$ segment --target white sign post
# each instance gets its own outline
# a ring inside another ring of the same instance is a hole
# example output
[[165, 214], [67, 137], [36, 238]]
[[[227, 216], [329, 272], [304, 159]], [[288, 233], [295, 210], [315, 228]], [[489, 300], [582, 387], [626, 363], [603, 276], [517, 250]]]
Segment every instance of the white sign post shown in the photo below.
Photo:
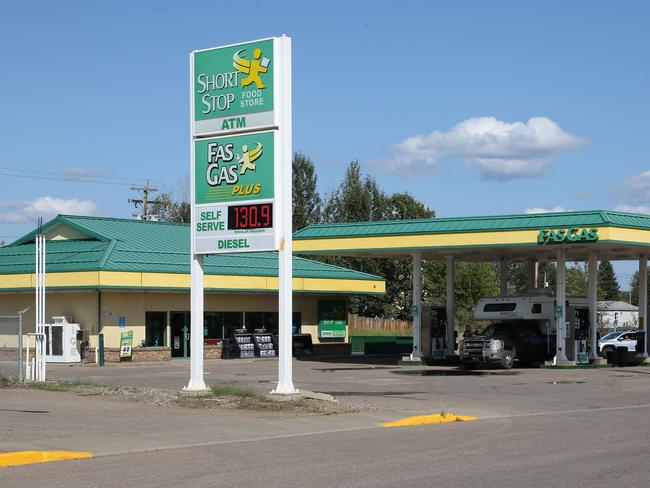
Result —
[[279, 254], [279, 381], [274, 394], [290, 394], [296, 392], [292, 382], [292, 346], [291, 341], [292, 319], [292, 262], [291, 229], [292, 225], [291, 172], [291, 39], [284, 36], [192, 52], [190, 59], [191, 151], [191, 292], [191, 372], [187, 390], [204, 390], [203, 363], [204, 255], [212, 254], [278, 250]]
[[279, 202], [281, 217], [279, 259], [279, 377], [277, 388], [271, 393], [278, 394], [292, 394], [297, 393], [293, 384], [292, 375], [292, 322], [293, 318], [292, 295], [292, 158], [291, 88], [291, 39], [283, 36], [283, 41], [280, 45], [282, 60], [283, 58], [280, 83], [281, 88], [280, 135], [282, 152], [280, 161], [281, 174], [280, 183]]

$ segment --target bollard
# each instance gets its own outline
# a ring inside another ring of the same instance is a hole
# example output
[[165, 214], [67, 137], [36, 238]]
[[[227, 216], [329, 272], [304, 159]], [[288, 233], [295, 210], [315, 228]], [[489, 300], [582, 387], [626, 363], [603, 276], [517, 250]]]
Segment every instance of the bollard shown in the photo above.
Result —
[[100, 367], [104, 367], [105, 362], [104, 353], [104, 336], [101, 332], [98, 336], [99, 342], [99, 363]]
[[182, 338], [183, 342], [183, 358], [188, 358], [187, 343], [187, 339], [188, 329], [187, 325], [184, 325], [182, 329], [182, 334], [183, 334]]

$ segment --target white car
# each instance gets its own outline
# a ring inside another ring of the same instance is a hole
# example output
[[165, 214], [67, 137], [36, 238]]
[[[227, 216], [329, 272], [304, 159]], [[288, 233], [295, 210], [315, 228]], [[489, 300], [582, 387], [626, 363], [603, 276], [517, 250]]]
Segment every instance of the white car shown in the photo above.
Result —
[[628, 352], [635, 352], [637, 341], [636, 332], [628, 331], [621, 331], [617, 332], [611, 332], [602, 337], [598, 343], [599, 351], [601, 356], [605, 357], [608, 350], [613, 350], [619, 347], [627, 347]]

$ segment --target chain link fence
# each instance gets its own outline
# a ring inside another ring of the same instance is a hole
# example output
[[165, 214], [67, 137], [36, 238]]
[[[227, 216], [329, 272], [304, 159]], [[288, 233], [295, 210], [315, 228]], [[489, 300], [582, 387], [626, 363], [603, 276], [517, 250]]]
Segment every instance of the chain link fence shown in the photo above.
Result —
[[15, 315], [0, 315], [0, 381], [19, 381], [23, 379], [23, 367], [22, 362], [23, 358], [22, 327], [22, 314], [18, 313]]

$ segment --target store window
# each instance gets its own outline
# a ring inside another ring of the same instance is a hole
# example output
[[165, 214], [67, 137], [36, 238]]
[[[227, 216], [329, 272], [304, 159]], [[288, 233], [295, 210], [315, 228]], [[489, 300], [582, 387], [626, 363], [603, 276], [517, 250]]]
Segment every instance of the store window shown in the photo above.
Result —
[[257, 329], [262, 329], [266, 328], [265, 325], [265, 316], [268, 313], [262, 312], [245, 312], [245, 325], [248, 331], [252, 332]]
[[278, 326], [279, 322], [279, 312], [266, 312], [265, 315], [264, 328], [271, 333], [278, 336], [279, 330]]
[[241, 328], [243, 324], [243, 316], [242, 312], [223, 312], [223, 333], [222, 337], [225, 338], [231, 337], [235, 329]]
[[[245, 325], [248, 331], [252, 332], [257, 329], [264, 329], [276, 335], [278, 334], [278, 312], [223, 312], [205, 311], [204, 316], [203, 336], [205, 340], [219, 340], [231, 337], [235, 329], [240, 329]], [[167, 346], [166, 336], [167, 312], [146, 312], [146, 347]], [[171, 312], [171, 325], [172, 339], [177, 336], [178, 350], [182, 349], [181, 337], [183, 333], [183, 327], [187, 327], [187, 334], [189, 338], [190, 320], [190, 312]], [[301, 312], [293, 312], [292, 334], [300, 333], [301, 321]]]
[[166, 332], [167, 312], [145, 312], [145, 347], [161, 347], [166, 346]]
[[[257, 329], [264, 329], [276, 335], [279, 333], [279, 316], [278, 312], [245, 312], [245, 322], [247, 330], [251, 332]], [[294, 312], [292, 316], [292, 334], [300, 333], [301, 321], [301, 312]]]
[[204, 312], [204, 339], [208, 339], [212, 340], [221, 339], [223, 334], [224, 322], [223, 312]]

